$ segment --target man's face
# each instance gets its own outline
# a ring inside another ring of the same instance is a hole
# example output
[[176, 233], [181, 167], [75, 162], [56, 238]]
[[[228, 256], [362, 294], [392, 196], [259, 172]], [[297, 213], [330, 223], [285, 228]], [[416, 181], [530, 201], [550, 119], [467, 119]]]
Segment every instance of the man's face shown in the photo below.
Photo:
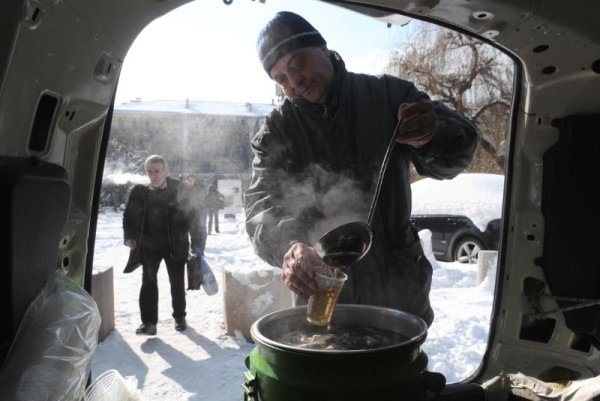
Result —
[[165, 166], [161, 163], [148, 163], [145, 167], [146, 173], [150, 180], [150, 185], [155, 188], [161, 187], [164, 183], [166, 179], [167, 174], [165, 170]]
[[329, 50], [324, 47], [307, 47], [289, 53], [284, 56], [275, 64], [271, 70], [271, 77], [282, 89], [287, 96], [294, 98], [301, 98], [313, 103], [325, 103], [327, 92], [334, 75], [334, 68], [329, 56]]

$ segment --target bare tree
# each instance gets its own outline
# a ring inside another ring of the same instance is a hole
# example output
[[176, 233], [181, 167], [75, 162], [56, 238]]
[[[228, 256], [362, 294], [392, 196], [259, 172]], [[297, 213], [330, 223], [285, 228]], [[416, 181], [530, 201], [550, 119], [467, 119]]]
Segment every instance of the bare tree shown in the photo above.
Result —
[[505, 164], [506, 133], [512, 98], [513, 76], [513, 64], [509, 57], [490, 45], [455, 31], [422, 23], [417, 23], [408, 39], [393, 51], [386, 72], [414, 82], [417, 87], [426, 92], [435, 100], [442, 101], [461, 115], [473, 120], [478, 127], [479, 143], [474, 160], [468, 170], [474, 172], [503, 173]]

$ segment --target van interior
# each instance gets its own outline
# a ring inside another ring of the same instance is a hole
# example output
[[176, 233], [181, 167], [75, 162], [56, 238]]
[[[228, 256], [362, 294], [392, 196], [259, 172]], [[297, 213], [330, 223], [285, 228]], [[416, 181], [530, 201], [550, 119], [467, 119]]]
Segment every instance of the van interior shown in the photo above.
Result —
[[[595, 378], [600, 371], [600, 270], [593, 246], [599, 236], [600, 181], [596, 175], [600, 159], [600, 56], [600, 3], [592, 1], [484, 0], [365, 0], [361, 1], [322, 1], [391, 24], [405, 24], [407, 19], [426, 21], [478, 38], [506, 54], [514, 64], [513, 95], [505, 142], [505, 184], [495, 292], [487, 350], [478, 371], [464, 382], [447, 384], [438, 399], [463, 400], [547, 399], [497, 390], [503, 374], [520, 374], [554, 384]], [[27, 309], [57, 270], [63, 271], [84, 290], [90, 293], [100, 190], [120, 73], [133, 41], [150, 22], [189, 2], [185, 0], [13, 0], [0, 3], [0, 206], [2, 269], [4, 273], [0, 293], [0, 359], [5, 361]], [[256, 0], [256, 6], [274, 1], [278, 0]], [[223, 0], [223, 7], [231, 6], [232, 0]], [[497, 378], [495, 386], [483, 385]]]

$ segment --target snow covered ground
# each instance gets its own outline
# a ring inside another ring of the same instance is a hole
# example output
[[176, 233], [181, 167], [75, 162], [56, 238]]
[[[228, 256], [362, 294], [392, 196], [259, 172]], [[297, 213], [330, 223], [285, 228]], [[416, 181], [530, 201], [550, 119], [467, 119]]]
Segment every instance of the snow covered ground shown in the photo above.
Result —
[[[138, 389], [144, 401], [165, 401], [194, 400], [227, 401], [244, 399], [241, 385], [245, 369], [244, 360], [255, 346], [241, 335], [229, 336], [225, 334], [222, 291], [213, 296], [206, 295], [203, 290], [187, 292], [188, 329], [182, 332], [175, 331], [171, 311], [168, 278], [164, 266], [159, 270], [160, 289], [158, 335], [154, 337], [137, 336], [134, 331], [139, 324], [138, 294], [141, 281], [141, 268], [130, 274], [122, 273], [129, 252], [122, 240], [122, 213], [106, 209], [99, 214], [94, 263], [96, 267], [114, 266], [115, 330], [98, 347], [92, 363], [92, 379], [113, 368]], [[449, 382], [461, 381], [476, 371], [486, 347], [496, 271], [491, 271], [486, 280], [477, 285], [477, 266], [441, 262], [434, 265], [431, 299], [436, 316], [422, 348], [429, 358], [429, 370], [443, 373]], [[221, 215], [221, 233], [210, 235], [207, 242], [206, 256], [220, 284], [222, 267], [233, 266], [249, 270], [269, 268], [254, 254], [243, 224], [243, 214], [238, 214], [235, 219], [225, 219]]]

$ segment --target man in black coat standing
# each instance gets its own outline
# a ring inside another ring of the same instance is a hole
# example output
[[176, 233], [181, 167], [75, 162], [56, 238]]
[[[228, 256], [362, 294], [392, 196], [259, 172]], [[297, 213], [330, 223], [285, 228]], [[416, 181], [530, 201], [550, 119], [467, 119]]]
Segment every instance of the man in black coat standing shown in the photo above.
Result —
[[206, 201], [208, 208], [208, 234], [212, 234], [213, 221], [214, 225], [215, 233], [219, 233], [219, 210], [223, 208], [225, 199], [223, 194], [218, 191], [217, 187], [213, 184], [208, 186], [207, 192]]
[[367, 304], [399, 309], [418, 315], [431, 325], [434, 317], [429, 298], [432, 268], [422, 250], [418, 235], [410, 223], [411, 205], [410, 168], [411, 163], [421, 175], [438, 179], [451, 179], [464, 170], [471, 161], [477, 142], [477, 133], [472, 123], [417, 89], [411, 82], [389, 75], [376, 76], [347, 72], [342, 56], [328, 47], [321, 34], [305, 18], [290, 12], [279, 12], [260, 32], [257, 43], [258, 55], [265, 71], [287, 95], [283, 104], [271, 112], [251, 143], [254, 154], [252, 180], [245, 194], [246, 228], [258, 255], [272, 265], [281, 267], [284, 281], [296, 296], [295, 303], [302, 304], [316, 289], [315, 268], [322, 263], [313, 247], [316, 240], [333, 228], [354, 221], [366, 221], [387, 146], [394, 134], [395, 143], [371, 227], [373, 239], [369, 253], [361, 260], [345, 268], [348, 277], [338, 301], [342, 303]]
[[123, 216], [124, 244], [131, 248], [130, 257], [124, 272], [129, 273], [141, 265], [143, 269], [142, 282], [139, 298], [142, 324], [136, 329], [137, 334], [155, 335], [158, 318], [158, 290], [157, 275], [161, 260], [165, 261], [170, 283], [173, 313], [176, 331], [186, 330], [185, 267], [189, 252], [191, 235], [192, 249], [199, 249], [200, 235], [195, 209], [191, 201], [187, 187], [178, 180], [168, 177], [166, 162], [161, 156], [153, 155], [146, 159], [145, 164], [146, 173], [150, 180], [149, 185], [137, 185], [132, 188]]
[[189, 191], [190, 197], [190, 203], [193, 208], [194, 206], [197, 216], [200, 236], [198, 248], [193, 248], [194, 253], [198, 255], [204, 255], [204, 253], [207, 237], [207, 219], [208, 211], [206, 199], [206, 193], [207, 191], [202, 181], [194, 174], [188, 174], [185, 181]]

